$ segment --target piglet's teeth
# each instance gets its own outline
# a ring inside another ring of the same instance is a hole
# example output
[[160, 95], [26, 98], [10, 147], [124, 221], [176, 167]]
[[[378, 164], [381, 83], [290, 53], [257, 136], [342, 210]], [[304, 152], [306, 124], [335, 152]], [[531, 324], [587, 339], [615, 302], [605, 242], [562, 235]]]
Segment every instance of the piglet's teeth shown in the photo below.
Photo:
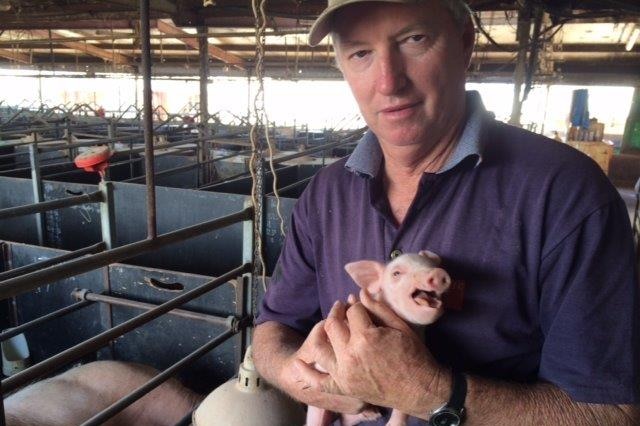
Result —
[[432, 291], [426, 291], [417, 289], [412, 295], [413, 300], [414, 299], [416, 303], [422, 306], [428, 306], [432, 308], [438, 308], [441, 304], [440, 297], [436, 292]]

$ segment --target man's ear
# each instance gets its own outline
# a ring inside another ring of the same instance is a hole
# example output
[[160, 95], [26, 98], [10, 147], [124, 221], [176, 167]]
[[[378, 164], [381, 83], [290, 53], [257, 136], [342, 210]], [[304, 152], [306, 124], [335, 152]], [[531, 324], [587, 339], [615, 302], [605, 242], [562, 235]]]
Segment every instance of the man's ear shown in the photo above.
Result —
[[382, 278], [385, 267], [385, 265], [376, 261], [364, 260], [349, 263], [345, 265], [345, 269], [358, 286], [366, 290], [372, 295], [381, 291], [381, 286]]
[[419, 251], [419, 255], [420, 255], [427, 258], [434, 262], [435, 262], [436, 266], [439, 266], [441, 263], [441, 257], [436, 254], [430, 251], [426, 250], [423, 250]]

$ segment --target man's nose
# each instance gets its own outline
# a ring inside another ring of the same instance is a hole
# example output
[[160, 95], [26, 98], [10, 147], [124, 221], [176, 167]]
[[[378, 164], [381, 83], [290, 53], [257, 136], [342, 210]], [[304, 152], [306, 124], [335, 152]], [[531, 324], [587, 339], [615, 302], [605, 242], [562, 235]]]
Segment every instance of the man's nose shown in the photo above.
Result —
[[384, 95], [393, 95], [403, 90], [407, 84], [407, 79], [404, 62], [400, 53], [394, 50], [390, 50], [379, 55], [378, 74], [376, 83], [378, 92]]

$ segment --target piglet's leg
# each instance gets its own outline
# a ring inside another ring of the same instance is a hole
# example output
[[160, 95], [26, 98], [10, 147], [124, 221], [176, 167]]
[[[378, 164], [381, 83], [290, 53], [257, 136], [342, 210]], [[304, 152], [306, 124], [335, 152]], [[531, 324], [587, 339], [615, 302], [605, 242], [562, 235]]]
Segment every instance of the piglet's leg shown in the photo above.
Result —
[[332, 422], [335, 415], [330, 411], [316, 407], [312, 406], [308, 406], [306, 421], [306, 426], [330, 426]]
[[394, 409], [393, 408], [391, 416], [389, 420], [386, 425], [387, 426], [406, 426], [407, 418], [408, 416], [404, 413], [398, 410]]
[[355, 426], [365, 421], [372, 421], [377, 419], [381, 417], [380, 411], [372, 406], [364, 410], [358, 414], [342, 414], [342, 426]]

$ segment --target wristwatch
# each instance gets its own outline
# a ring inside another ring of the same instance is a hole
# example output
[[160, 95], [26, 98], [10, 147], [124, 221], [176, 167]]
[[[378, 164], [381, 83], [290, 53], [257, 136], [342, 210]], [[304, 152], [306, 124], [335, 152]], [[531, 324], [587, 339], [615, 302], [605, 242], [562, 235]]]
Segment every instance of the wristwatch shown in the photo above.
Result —
[[458, 426], [463, 424], [465, 417], [465, 410], [464, 406], [467, 390], [467, 384], [465, 375], [454, 370], [452, 373], [452, 392], [449, 401], [439, 408], [433, 411], [428, 421], [428, 426]]

